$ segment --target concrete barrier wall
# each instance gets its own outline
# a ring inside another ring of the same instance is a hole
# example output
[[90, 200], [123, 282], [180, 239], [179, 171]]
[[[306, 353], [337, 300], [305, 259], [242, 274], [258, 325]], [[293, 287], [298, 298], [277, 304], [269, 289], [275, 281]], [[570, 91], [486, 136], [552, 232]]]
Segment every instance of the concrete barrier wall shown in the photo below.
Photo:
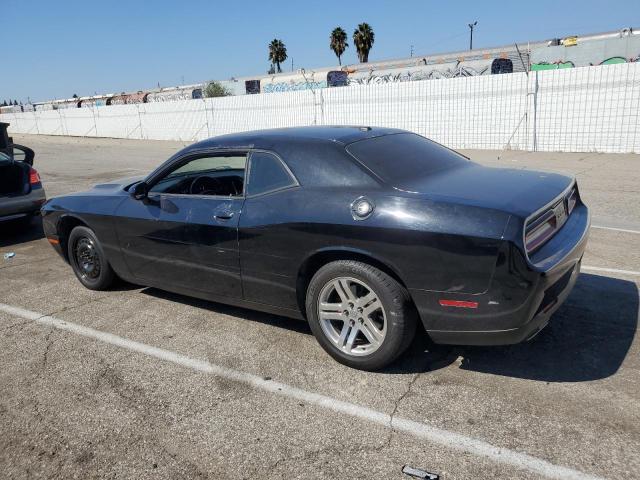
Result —
[[640, 63], [623, 64], [497, 75], [332, 88], [325, 89], [129, 105], [2, 114], [0, 120], [11, 123], [10, 133], [19, 133], [169, 140], [198, 140], [221, 134], [257, 129], [320, 124], [342, 124], [396, 127], [420, 133], [452, 148], [501, 149], [594, 152], [640, 152]]

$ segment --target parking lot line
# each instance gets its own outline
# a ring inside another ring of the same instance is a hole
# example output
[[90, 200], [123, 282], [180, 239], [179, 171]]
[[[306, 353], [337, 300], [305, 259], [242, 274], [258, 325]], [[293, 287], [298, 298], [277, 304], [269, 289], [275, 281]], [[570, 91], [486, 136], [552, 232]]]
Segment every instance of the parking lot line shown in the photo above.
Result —
[[324, 395], [301, 389], [252, 374], [232, 369], [139, 342], [63, 320], [55, 317], [0, 303], [0, 310], [10, 315], [68, 332], [188, 368], [192, 370], [214, 375], [245, 384], [260, 390], [306, 402], [315, 406], [368, 421], [449, 448], [470, 453], [477, 456], [488, 458], [493, 461], [529, 471], [548, 478], [563, 479], [595, 480], [601, 478], [570, 468], [556, 465], [525, 453], [495, 446], [484, 441], [422, 423], [390, 415], [386, 413]]
[[584, 265], [579, 268], [583, 271], [592, 271], [610, 273], [615, 273], [625, 275], [636, 276], [640, 276], [640, 271], [636, 271], [616, 269], [607, 268], [591, 266]]
[[592, 228], [606, 230], [617, 231], [627, 233], [640, 234], [640, 231], [637, 230], [609, 227], [597, 225], [591, 225]]

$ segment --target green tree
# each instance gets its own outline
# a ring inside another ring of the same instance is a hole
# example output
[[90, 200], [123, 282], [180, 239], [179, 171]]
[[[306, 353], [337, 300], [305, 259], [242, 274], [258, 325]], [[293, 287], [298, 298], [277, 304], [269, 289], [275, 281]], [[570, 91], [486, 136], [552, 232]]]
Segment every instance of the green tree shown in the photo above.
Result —
[[354, 46], [355, 46], [357, 50], [359, 60], [362, 64], [368, 62], [368, 56], [373, 44], [375, 40], [375, 35], [370, 25], [366, 23], [362, 23], [354, 30], [353, 37]]
[[335, 27], [331, 33], [330, 38], [330, 48], [336, 55], [338, 59], [340, 66], [341, 64], [341, 57], [344, 52], [348, 46], [347, 39], [347, 35], [345, 31], [340, 27]]
[[207, 98], [231, 96], [232, 92], [228, 88], [224, 86], [220, 83], [216, 81], [212, 81], [207, 84], [204, 91], [204, 96]]
[[269, 49], [269, 59], [272, 63], [276, 65], [277, 71], [279, 74], [282, 71], [280, 67], [281, 63], [285, 62], [287, 58], [287, 52], [286, 47], [282, 41], [278, 39], [273, 39], [268, 47]]

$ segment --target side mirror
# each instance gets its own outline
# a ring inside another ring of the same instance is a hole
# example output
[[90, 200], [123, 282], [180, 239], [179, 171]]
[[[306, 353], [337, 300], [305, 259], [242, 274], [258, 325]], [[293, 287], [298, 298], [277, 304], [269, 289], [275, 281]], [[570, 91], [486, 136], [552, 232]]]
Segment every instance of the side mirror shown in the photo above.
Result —
[[143, 181], [135, 184], [131, 187], [129, 191], [132, 197], [137, 200], [142, 200], [148, 197], [147, 196], [149, 191], [149, 187], [147, 183]]

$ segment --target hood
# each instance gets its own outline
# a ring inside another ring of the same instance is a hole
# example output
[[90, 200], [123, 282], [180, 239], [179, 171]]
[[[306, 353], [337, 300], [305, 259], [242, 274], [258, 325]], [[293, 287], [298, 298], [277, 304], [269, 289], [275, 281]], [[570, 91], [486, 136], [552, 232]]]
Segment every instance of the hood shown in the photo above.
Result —
[[91, 188], [100, 190], [105, 189], [124, 189], [137, 182], [144, 180], [145, 176], [134, 176], [130, 177], [126, 177], [118, 179], [104, 183], [96, 184]]
[[135, 176], [131, 177], [126, 177], [103, 183], [96, 184], [87, 190], [71, 193], [64, 196], [80, 196], [93, 195], [97, 196], [104, 195], [116, 195], [121, 193], [133, 184], [139, 181], [144, 180], [145, 176]]
[[572, 178], [560, 174], [514, 169], [484, 167], [472, 162], [461, 166], [441, 171], [437, 173], [404, 181], [401, 189], [413, 193], [417, 193], [453, 202], [503, 211], [524, 218], [541, 208], [558, 196], [573, 182]]

